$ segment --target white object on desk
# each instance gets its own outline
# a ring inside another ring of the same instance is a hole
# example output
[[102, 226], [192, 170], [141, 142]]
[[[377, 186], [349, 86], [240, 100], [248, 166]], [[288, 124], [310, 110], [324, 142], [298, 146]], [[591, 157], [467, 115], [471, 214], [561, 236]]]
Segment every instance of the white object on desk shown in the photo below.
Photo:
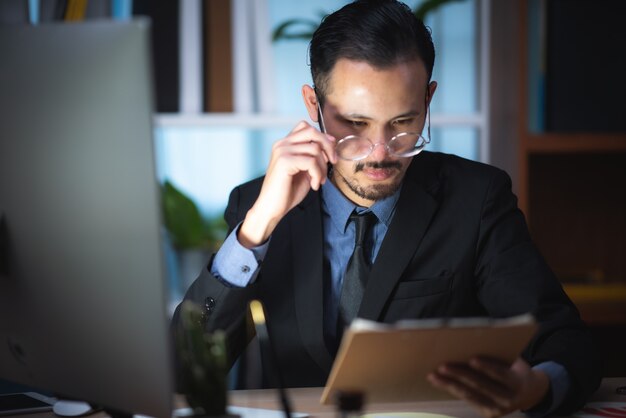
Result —
[[95, 412], [95, 409], [88, 403], [80, 401], [60, 400], [53, 405], [53, 411], [57, 416], [68, 417], [76, 417], [81, 416]]
[[626, 402], [589, 402], [581, 410], [574, 414], [574, 417], [579, 418], [613, 417], [617, 418], [624, 417], [626, 418]]
[[[227, 407], [227, 414], [239, 415], [242, 418], [285, 418], [285, 413], [281, 410], [276, 410], [256, 408], [233, 406], [232, 405]], [[190, 408], [182, 408], [174, 411], [174, 417], [188, 417], [193, 416], [193, 410]], [[291, 415], [292, 418], [306, 418], [310, 416], [308, 413], [293, 412]]]

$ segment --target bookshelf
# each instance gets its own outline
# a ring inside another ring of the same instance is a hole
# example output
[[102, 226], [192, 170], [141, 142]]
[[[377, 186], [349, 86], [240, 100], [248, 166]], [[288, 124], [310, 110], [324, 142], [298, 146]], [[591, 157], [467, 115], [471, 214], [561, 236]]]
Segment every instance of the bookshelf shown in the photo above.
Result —
[[[543, 66], [552, 59], [548, 45], [543, 57], [536, 58], [536, 35], [533, 32], [532, 0], [519, 0], [520, 32], [519, 39], [520, 67], [528, 70], [519, 72], [519, 95], [518, 192], [520, 205], [526, 216], [534, 241], [563, 284], [566, 291], [578, 307], [584, 320], [595, 327], [626, 327], [626, 131], [618, 129], [561, 130], [547, 130], [543, 127], [531, 126], [530, 119], [541, 119], [546, 116], [531, 114], [545, 109], [536, 99], [537, 77], [531, 74], [534, 65]], [[610, 39], [599, 39], [598, 42], [617, 42]], [[545, 43], [540, 43], [538, 48], [546, 48]]]

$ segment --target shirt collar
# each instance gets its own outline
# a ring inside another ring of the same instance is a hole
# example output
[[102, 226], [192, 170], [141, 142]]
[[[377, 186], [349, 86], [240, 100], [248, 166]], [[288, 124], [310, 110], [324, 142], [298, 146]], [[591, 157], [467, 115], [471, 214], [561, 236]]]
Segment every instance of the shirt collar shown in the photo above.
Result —
[[[349, 201], [329, 179], [322, 185], [322, 195], [323, 207], [333, 223], [338, 230], [344, 232], [347, 226], [349, 217], [356, 208], [357, 213], [367, 212], [367, 208], [360, 207]], [[374, 213], [380, 222], [383, 222], [388, 228], [400, 194], [401, 186], [393, 195], [375, 202], [368, 210]]]

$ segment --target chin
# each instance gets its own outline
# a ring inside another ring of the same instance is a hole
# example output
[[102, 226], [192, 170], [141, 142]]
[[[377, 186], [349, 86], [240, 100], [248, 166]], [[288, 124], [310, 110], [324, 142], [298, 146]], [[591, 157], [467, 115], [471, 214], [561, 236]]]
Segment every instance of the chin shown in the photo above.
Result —
[[363, 199], [374, 202], [383, 199], [392, 195], [398, 190], [402, 182], [403, 175], [397, 175], [382, 181], [374, 181], [364, 178], [359, 179], [358, 177], [346, 177], [339, 170], [334, 170], [333, 175], [334, 179], [343, 183], [353, 193], [360, 198]]
[[352, 191], [360, 197], [372, 201], [376, 201], [381, 200], [388, 197], [392, 195], [399, 189], [401, 182], [394, 179], [393, 181], [382, 183], [377, 183], [364, 186], [361, 185], [349, 184], [348, 185]]

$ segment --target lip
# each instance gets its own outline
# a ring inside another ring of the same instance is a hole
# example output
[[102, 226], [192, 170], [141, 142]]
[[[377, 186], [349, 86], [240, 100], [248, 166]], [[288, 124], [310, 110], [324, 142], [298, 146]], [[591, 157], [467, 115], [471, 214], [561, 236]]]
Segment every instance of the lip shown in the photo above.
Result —
[[391, 178], [395, 175], [396, 169], [394, 168], [376, 168], [366, 167], [362, 171], [368, 179], [375, 181], [383, 181], [387, 180]]

